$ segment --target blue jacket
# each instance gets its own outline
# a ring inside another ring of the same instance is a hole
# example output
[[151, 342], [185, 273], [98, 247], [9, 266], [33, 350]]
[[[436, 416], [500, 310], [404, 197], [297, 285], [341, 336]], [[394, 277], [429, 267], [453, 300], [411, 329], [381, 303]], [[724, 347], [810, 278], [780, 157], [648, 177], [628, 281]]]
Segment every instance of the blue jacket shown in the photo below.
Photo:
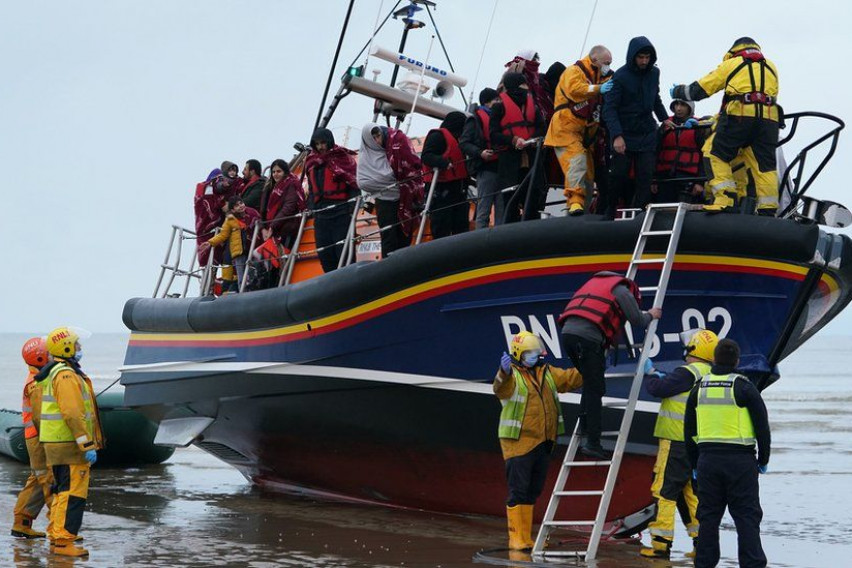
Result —
[[[660, 98], [659, 87], [659, 70], [656, 66], [657, 56], [654, 47], [646, 37], [641, 36], [631, 39], [627, 53], [626, 64], [616, 71], [613, 78], [613, 88], [605, 95], [602, 115], [609, 135], [610, 145], [617, 136], [623, 136], [628, 151], [656, 151], [656, 138], [657, 124], [652, 115], [655, 114], [661, 123], [668, 117], [668, 113]], [[649, 64], [644, 70], [640, 70], [635, 63], [636, 54], [644, 48], [651, 48], [651, 58]]]

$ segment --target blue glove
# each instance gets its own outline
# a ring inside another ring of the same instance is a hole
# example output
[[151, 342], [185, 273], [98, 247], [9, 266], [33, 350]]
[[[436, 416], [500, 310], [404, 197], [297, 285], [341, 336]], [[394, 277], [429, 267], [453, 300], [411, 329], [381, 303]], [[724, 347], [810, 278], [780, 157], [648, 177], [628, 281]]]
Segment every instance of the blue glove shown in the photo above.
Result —
[[653, 374], [655, 370], [654, 367], [653, 361], [649, 358], [644, 362], [643, 372], [646, 376], [647, 375]]
[[768, 465], [762, 465], [758, 464], [758, 470], [760, 474], [766, 474], [768, 471]]
[[693, 480], [697, 480], [697, 471], [698, 470], [694, 469], [692, 471], [692, 478]]
[[97, 452], [94, 450], [89, 450], [85, 452], [85, 458], [89, 463], [90, 464], [95, 464], [97, 460]]
[[671, 98], [674, 99], [675, 97], [675, 90], [678, 85], [676, 84], [672, 84], [672, 85], [669, 92]]
[[611, 80], [601, 85], [600, 90], [600, 94], [605, 94], [610, 91], [613, 87], [613, 81]]
[[690, 118], [686, 120], [682, 126], [684, 128], [690, 129], [693, 128], [698, 125], [698, 120], [694, 118]]
[[501, 357], [500, 367], [503, 372], [508, 374], [511, 369], [511, 358], [505, 351]]

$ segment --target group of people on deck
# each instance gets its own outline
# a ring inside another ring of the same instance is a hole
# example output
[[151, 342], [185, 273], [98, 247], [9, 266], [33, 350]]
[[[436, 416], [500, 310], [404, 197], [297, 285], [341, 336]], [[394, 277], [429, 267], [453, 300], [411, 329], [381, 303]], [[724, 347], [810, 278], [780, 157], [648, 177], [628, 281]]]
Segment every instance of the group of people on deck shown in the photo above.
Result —
[[[523, 50], [508, 64], [497, 89], [483, 88], [473, 113], [451, 112], [425, 138], [419, 156], [403, 131], [374, 123], [364, 125], [358, 153], [337, 144], [331, 131], [320, 127], [312, 135], [300, 179], [282, 159], [272, 162], [267, 180], [257, 159], [247, 160], [240, 178], [237, 164], [225, 161], [198, 188], [196, 195], [196, 231], [199, 236], [199, 263], [206, 264], [210, 247], [223, 247], [216, 260], [234, 268], [223, 273], [234, 289], [271, 287], [296, 236], [306, 209], [313, 218], [317, 253], [325, 273], [340, 266], [344, 243], [350, 235], [357, 196], [365, 196], [365, 209], [376, 214], [382, 258], [412, 243], [422, 219], [428, 189], [435, 182], [428, 215], [433, 239], [470, 231], [470, 202], [476, 202], [473, 224], [478, 230], [492, 224], [538, 218], [546, 206], [549, 181], [562, 178], [568, 215], [577, 216], [590, 211], [612, 219], [619, 207], [643, 208], [651, 202], [685, 201], [704, 204], [706, 211], [755, 209], [758, 214], [775, 215], [779, 203], [775, 149], [783, 113], [777, 103], [778, 87], [777, 71], [751, 37], [736, 40], [718, 68], [692, 84], [671, 86], [670, 115], [661, 99], [656, 49], [648, 38], [640, 36], [629, 41], [625, 65], [613, 72], [611, 51], [602, 45], [594, 46], [587, 55], [567, 68], [558, 61], [539, 74], [539, 53]], [[722, 108], [715, 117], [695, 118], [695, 102], [723, 90]], [[261, 228], [257, 249], [251, 251], [252, 227], [258, 221]], [[475, 184], [476, 198], [468, 196]]]

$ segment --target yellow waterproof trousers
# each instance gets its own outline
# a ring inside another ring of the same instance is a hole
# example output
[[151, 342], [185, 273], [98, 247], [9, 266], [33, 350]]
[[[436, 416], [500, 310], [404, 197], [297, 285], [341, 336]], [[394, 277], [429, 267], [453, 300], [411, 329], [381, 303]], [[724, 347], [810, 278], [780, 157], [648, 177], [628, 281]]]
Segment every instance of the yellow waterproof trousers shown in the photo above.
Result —
[[654, 468], [655, 477], [651, 488], [652, 494], [658, 504], [655, 518], [649, 525], [653, 548], [660, 550], [670, 550], [674, 537], [674, 525], [676, 512], [680, 511], [682, 519], [690, 536], [696, 539], [698, 535], [698, 522], [696, 516], [698, 500], [691, 483], [691, 467], [688, 461], [684, 442], [676, 442], [660, 438], [658, 455]]
[[578, 124], [566, 133], [567, 145], [553, 148], [565, 177], [564, 192], [569, 207], [573, 204], [579, 204], [585, 209], [591, 200], [593, 188], [594, 172], [594, 163], [591, 150], [585, 146], [584, 140], [589, 134], [588, 128], [582, 124]]
[[87, 498], [90, 476], [90, 464], [53, 465], [52, 470], [54, 481], [52, 503], [49, 511], [50, 521], [48, 528], [48, 536], [51, 542], [73, 542], [81, 527], [83, 514]]

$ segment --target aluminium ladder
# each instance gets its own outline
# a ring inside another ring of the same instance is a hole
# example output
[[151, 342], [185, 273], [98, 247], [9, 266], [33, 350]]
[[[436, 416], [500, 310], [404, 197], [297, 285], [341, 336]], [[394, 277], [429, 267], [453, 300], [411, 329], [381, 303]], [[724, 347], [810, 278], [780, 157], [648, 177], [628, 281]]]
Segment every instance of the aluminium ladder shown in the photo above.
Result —
[[[604, 403], [605, 407], [625, 408], [619, 431], [602, 431], [602, 436], [617, 436], [612, 459], [603, 461], [580, 461], [576, 459], [582, 436], [579, 432], [579, 419], [576, 423], [542, 523], [532, 551], [533, 558], [565, 557], [583, 558], [587, 561], [595, 560], [619, 469], [625, 449], [644, 374], [644, 367], [659, 320], [653, 319], [648, 326], [635, 371], [631, 373], [607, 373], [607, 378], [633, 376], [632, 385], [626, 402]], [[658, 285], [640, 287], [640, 292], [654, 292], [653, 308], [661, 308], [663, 303], [686, 211], [695, 208], [687, 203], [675, 204], [652, 204], [648, 207], [626, 275], [628, 279], [635, 280], [640, 265], [662, 265]], [[552, 530], [569, 526], [591, 526], [592, 530], [586, 551], [546, 550], [545, 546]], [[594, 520], [554, 520], [560, 501], [564, 497], [600, 497], [599, 506]], [[575, 467], [609, 467], [604, 488], [599, 490], [564, 491], [571, 470]], [[657, 254], [645, 255], [645, 248], [649, 237], [668, 237], [669, 241], [664, 258]], [[675, 212], [671, 230], [653, 230], [654, 220], [657, 212]], [[633, 345], [632, 332], [627, 324], [628, 345]]]

